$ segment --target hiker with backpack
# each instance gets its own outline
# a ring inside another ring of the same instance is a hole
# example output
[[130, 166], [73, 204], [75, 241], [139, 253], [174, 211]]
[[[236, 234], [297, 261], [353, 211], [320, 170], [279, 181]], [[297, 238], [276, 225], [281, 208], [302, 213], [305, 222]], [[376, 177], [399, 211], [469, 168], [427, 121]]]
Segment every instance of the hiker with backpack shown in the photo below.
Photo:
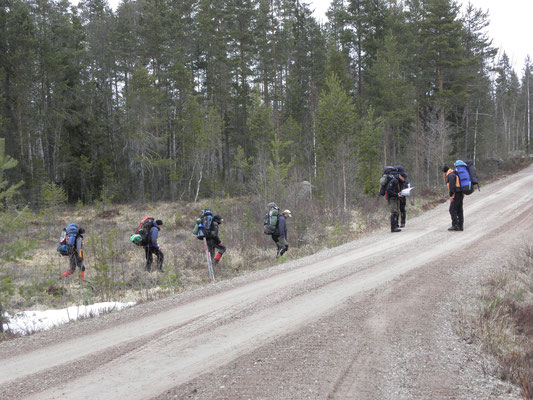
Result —
[[276, 255], [276, 259], [280, 257], [287, 251], [289, 247], [288, 240], [288, 232], [287, 219], [292, 217], [291, 211], [287, 209], [280, 213], [282, 214], [278, 217], [275, 230], [272, 234], [272, 240], [276, 243], [278, 250]]
[[[151, 267], [153, 260], [154, 253], [157, 257], [157, 265], [158, 271], [162, 272], [162, 267], [164, 259], [164, 256], [158, 243], [158, 237], [160, 229], [163, 224], [163, 220], [155, 220], [154, 222], [152, 218], [151, 226], [148, 231], [147, 239], [145, 244], [143, 244], [145, 251], [146, 263], [145, 270], [151, 273]], [[142, 229], [146, 229], [149, 227], [145, 227]]]
[[[400, 223], [400, 228], [404, 228], [406, 224], [406, 211], [407, 197], [402, 195], [403, 196], [399, 196], [399, 201]], [[405, 181], [401, 182], [400, 181], [401, 190], [407, 189], [411, 187], [410, 183], [407, 179], [407, 175], [405, 172], [405, 168], [402, 166], [398, 166], [396, 167], [399, 172], [404, 172], [405, 174]]]
[[385, 190], [385, 196], [388, 202], [390, 213], [391, 233], [400, 232], [402, 231], [399, 227], [400, 203], [400, 199], [403, 197], [401, 193], [403, 186], [406, 181], [407, 176], [405, 172], [401, 172], [392, 175], [389, 180]]
[[85, 232], [84, 228], [79, 227], [75, 224], [69, 224], [66, 229], [63, 230], [63, 234], [58, 251], [60, 254], [69, 256], [69, 269], [62, 274], [62, 279], [74, 273], [77, 267], [79, 268], [78, 279], [84, 279], [84, 274], [85, 270], [83, 250], [83, 237]]
[[[209, 229], [206, 233], [206, 239], [209, 252], [212, 260], [214, 260], [215, 265], [218, 265], [222, 256], [225, 252], [227, 248], [223, 245], [219, 235], [219, 226], [223, 220], [220, 215], [215, 215], [212, 220]], [[215, 252], [218, 248], [218, 252], [215, 257]]]
[[450, 202], [449, 211], [451, 217], [452, 223], [451, 227], [448, 228], [449, 231], [463, 231], [464, 226], [463, 200], [465, 195], [461, 188], [461, 182], [458, 173], [447, 165], [444, 165], [442, 170], [444, 174], [444, 178], [448, 189]]
[[452, 231], [464, 231], [464, 224], [463, 201], [465, 195], [471, 195], [474, 191], [474, 186], [477, 185], [480, 191], [480, 186], [473, 161], [469, 160], [465, 162], [461, 160], [456, 160], [454, 164], [454, 169], [449, 168], [447, 165], [443, 166], [443, 171], [446, 183], [448, 187], [450, 202], [450, 206], [449, 210], [452, 221], [452, 226], [447, 230]]

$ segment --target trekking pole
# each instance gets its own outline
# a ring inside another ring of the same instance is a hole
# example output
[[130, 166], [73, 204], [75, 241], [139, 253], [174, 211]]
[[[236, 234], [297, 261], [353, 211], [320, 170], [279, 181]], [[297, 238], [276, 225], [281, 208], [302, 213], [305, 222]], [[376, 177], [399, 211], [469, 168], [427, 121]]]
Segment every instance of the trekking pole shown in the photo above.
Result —
[[212, 264], [211, 255], [208, 247], [206, 238], [204, 237], [203, 242], [204, 240], [204, 245], [205, 249], [207, 262], [208, 266], [208, 272], [209, 276], [211, 279], [212, 283], [215, 283], [215, 279], [214, 272]]

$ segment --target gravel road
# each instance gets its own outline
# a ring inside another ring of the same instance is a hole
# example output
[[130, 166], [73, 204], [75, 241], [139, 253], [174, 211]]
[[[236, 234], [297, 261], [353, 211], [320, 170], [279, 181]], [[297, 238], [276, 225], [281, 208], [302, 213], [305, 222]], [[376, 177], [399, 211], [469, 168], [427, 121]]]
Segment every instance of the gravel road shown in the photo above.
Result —
[[0, 399], [369, 399], [520, 399], [517, 389], [484, 373], [489, 367], [473, 346], [461, 341], [453, 332], [454, 312], [460, 303], [472, 297], [484, 275], [512, 256], [531, 233], [533, 221], [533, 171], [532, 167], [487, 186], [465, 198], [465, 232], [447, 232], [450, 221], [447, 203], [408, 221], [402, 233], [380, 232], [343, 246], [242, 277], [93, 319], [81, 321], [44, 332], [0, 344]]

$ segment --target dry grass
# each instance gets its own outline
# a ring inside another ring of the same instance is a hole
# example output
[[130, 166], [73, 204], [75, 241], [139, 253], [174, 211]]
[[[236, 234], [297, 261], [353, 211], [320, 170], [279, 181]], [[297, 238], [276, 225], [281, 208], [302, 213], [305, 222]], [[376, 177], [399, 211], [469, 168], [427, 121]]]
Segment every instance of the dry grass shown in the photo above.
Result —
[[476, 344], [491, 357], [496, 360], [498, 366], [495, 371], [490, 371], [502, 379], [511, 381], [519, 386], [525, 399], [533, 399], [533, 248], [532, 244], [525, 244], [522, 249], [519, 256], [499, 270], [493, 272], [481, 285], [475, 304], [460, 307], [457, 316], [456, 331], [463, 339]]
[[[17, 262], [6, 267], [16, 283], [17, 291], [5, 305], [6, 310], [13, 312], [31, 309], [57, 308], [75, 304], [89, 304], [102, 301], [149, 301], [174, 293], [209, 284], [203, 244], [191, 234], [195, 221], [203, 208], [209, 207], [225, 218], [220, 230], [221, 239], [228, 249], [215, 273], [217, 280], [224, 280], [255, 270], [266, 268], [280, 262], [275, 260], [276, 248], [271, 238], [262, 233], [263, 206], [255, 200], [240, 198], [194, 203], [170, 203], [117, 205], [75, 206], [62, 211], [49, 211], [34, 215], [29, 234], [38, 239], [38, 249], [31, 254], [31, 259]], [[387, 204], [381, 197], [359, 201], [357, 209], [346, 213], [323, 207], [319, 200], [305, 200], [289, 204], [294, 217], [289, 222], [289, 238], [290, 248], [283, 260], [300, 258], [327, 247], [335, 247], [389, 225]], [[159, 240], [165, 259], [162, 272], [144, 272], [144, 249], [132, 244], [128, 239], [146, 214], [164, 221]], [[76, 273], [64, 279], [60, 275], [68, 269], [68, 258], [59, 256], [56, 249], [62, 228], [72, 221], [86, 229], [84, 244], [86, 272], [84, 281], [79, 279]], [[425, 199], [413, 197], [408, 201], [408, 219], [421, 212]]]
[[[169, 294], [192, 289], [209, 283], [203, 244], [191, 234], [196, 218], [203, 208], [210, 207], [225, 218], [220, 230], [221, 239], [228, 249], [216, 271], [217, 280], [229, 279], [252, 270], [264, 269], [275, 264], [276, 247], [271, 238], [262, 233], [262, 221], [263, 207], [247, 199], [223, 199], [212, 203], [169, 203], [96, 206], [90, 207], [78, 205], [59, 212], [51, 211], [35, 215], [29, 227], [30, 235], [38, 239], [38, 246], [29, 259], [5, 266], [16, 283], [17, 291], [5, 305], [7, 311], [14, 312], [30, 309], [40, 309], [78, 304], [88, 304], [101, 301], [149, 301]], [[311, 254], [323, 248], [342, 244], [387, 224], [387, 212], [384, 205], [373, 212], [355, 211], [345, 214], [321, 209], [319, 202], [308, 201], [290, 205], [294, 218], [289, 221], [289, 241], [291, 247], [283, 259], [292, 259]], [[164, 221], [159, 241], [165, 256], [163, 272], [144, 272], [144, 250], [132, 244], [128, 239], [146, 214]], [[76, 273], [64, 279], [60, 275], [68, 269], [68, 258], [59, 256], [56, 249], [62, 228], [72, 221], [86, 229], [84, 244], [86, 269], [85, 280], [79, 280]]]

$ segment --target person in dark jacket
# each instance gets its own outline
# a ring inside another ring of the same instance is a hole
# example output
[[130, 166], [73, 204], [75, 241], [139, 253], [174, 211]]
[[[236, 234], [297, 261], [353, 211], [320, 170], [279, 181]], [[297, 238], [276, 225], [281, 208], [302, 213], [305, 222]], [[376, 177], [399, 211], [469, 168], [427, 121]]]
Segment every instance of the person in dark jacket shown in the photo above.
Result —
[[[214, 260], [215, 266], [219, 263], [222, 256], [226, 252], [226, 247], [222, 243], [219, 236], [219, 226], [223, 220], [220, 215], [215, 215], [212, 220], [210, 228], [206, 238], [208, 248], [211, 255], [211, 259]], [[218, 249], [218, 252], [215, 257], [215, 250]]]
[[62, 277], [66, 277], [74, 273], [77, 267], [79, 268], [78, 279], [84, 279], [84, 274], [85, 270], [83, 250], [83, 237], [86, 229], [80, 227], [77, 234], [74, 247], [72, 253], [69, 257], [69, 270], [68, 270], [62, 274]]
[[[399, 196], [399, 201], [400, 223], [400, 228], [404, 228], [406, 224], [406, 208], [407, 198], [404, 196]], [[401, 190], [411, 187], [410, 183], [407, 179], [407, 175], [405, 175], [405, 181], [401, 182]]]
[[447, 185], [449, 194], [450, 202], [449, 210], [452, 222], [452, 226], [447, 230], [452, 231], [463, 231], [464, 227], [463, 201], [464, 195], [461, 190], [459, 178], [453, 169], [450, 168], [446, 165], [444, 165], [442, 170], [444, 174], [445, 181]]
[[163, 220], [156, 220], [150, 230], [148, 241], [148, 243], [145, 247], [146, 265], [145, 270], [150, 272], [154, 253], [157, 257], [157, 262], [158, 270], [162, 272], [162, 267], [164, 259], [164, 256], [158, 243], [158, 235], [162, 225], [163, 225]]
[[273, 241], [276, 243], [278, 249], [277, 253], [276, 258], [278, 258], [284, 254], [288, 250], [289, 246], [288, 241], [288, 232], [287, 219], [292, 217], [290, 210], [286, 209], [288, 210], [283, 211], [279, 217], [276, 225], [276, 229], [272, 236]]
[[406, 176], [405, 172], [401, 172], [390, 179], [386, 189], [386, 193], [390, 212], [391, 232], [402, 232], [398, 225], [400, 209], [400, 198], [404, 196], [401, 195], [402, 186], [406, 180]]

